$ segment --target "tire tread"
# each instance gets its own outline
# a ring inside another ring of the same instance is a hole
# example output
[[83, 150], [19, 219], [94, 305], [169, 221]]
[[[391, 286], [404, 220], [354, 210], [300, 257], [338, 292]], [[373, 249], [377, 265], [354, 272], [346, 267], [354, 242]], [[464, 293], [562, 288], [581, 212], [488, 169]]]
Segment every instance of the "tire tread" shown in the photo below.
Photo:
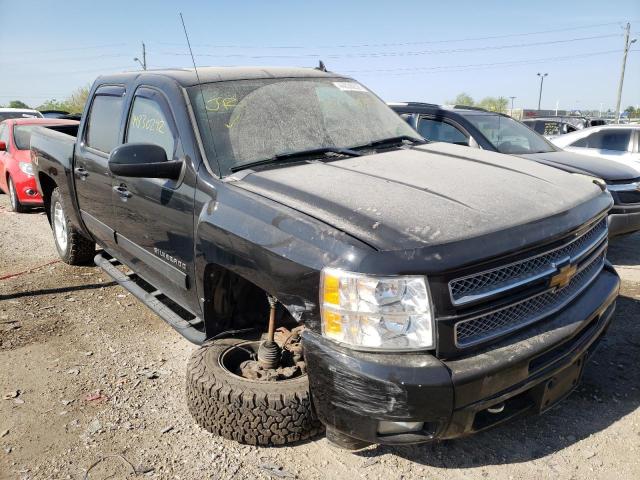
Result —
[[192, 355], [187, 368], [186, 392], [188, 408], [198, 424], [215, 435], [249, 445], [281, 445], [308, 439], [322, 433], [323, 429], [313, 410], [306, 376], [281, 382], [265, 382], [249, 381], [233, 375], [220, 366], [218, 359], [225, 350], [235, 343], [241, 343], [241, 340], [227, 340], [198, 348]]

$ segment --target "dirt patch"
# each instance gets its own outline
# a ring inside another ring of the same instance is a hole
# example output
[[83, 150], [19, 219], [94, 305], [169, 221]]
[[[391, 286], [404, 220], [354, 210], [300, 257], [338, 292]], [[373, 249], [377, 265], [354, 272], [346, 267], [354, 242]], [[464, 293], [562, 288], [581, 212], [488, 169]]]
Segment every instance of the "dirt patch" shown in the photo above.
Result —
[[[228, 479], [234, 478], [269, 479], [291, 478], [310, 479], [378, 478], [481, 479], [597, 478], [640, 479], [640, 373], [636, 368], [640, 354], [640, 280], [635, 274], [640, 263], [640, 235], [612, 241], [610, 258], [622, 266], [623, 285], [615, 320], [593, 361], [587, 367], [581, 388], [544, 416], [530, 417], [466, 439], [403, 448], [375, 446], [354, 454], [332, 448], [323, 438], [281, 448], [246, 447], [211, 435], [196, 426], [187, 410], [184, 397], [184, 371], [188, 357], [195, 348], [118, 286], [113, 286], [96, 267], [72, 267], [55, 264], [0, 282], [0, 321], [17, 321], [19, 328], [11, 327], [12, 323], [0, 323], [0, 479], [81, 479], [90, 467], [89, 478]], [[42, 215], [17, 215], [0, 212], [0, 275], [32, 268], [57, 259], [46, 218]], [[0, 206], [6, 210], [7, 196], [0, 196]], [[13, 244], [21, 245], [14, 256]]]

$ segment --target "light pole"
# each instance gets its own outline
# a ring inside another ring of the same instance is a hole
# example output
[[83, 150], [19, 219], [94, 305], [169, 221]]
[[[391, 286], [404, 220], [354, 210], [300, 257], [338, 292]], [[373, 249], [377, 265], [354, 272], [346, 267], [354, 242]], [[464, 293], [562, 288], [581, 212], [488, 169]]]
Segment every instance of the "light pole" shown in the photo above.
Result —
[[548, 73], [543, 73], [545, 74], [539, 73], [537, 73], [537, 77], [538, 75], [540, 78], [539, 100], [538, 105], [538, 111], [540, 111], [541, 105], [541, 98], [542, 94], [543, 82], [545, 77], [548, 76]]
[[513, 118], [514, 101], [515, 97], [516, 98], [518, 97], [512, 96], [508, 97], [511, 99], [511, 112], [510, 114]]
[[629, 40], [630, 30], [630, 23], [627, 23], [625, 30], [625, 43], [623, 57], [622, 67], [618, 90], [616, 108], [616, 122], [619, 123], [621, 114], [620, 110], [622, 91], [624, 79], [626, 64], [627, 56], [629, 49], [630, 45], [637, 41], [635, 39]]

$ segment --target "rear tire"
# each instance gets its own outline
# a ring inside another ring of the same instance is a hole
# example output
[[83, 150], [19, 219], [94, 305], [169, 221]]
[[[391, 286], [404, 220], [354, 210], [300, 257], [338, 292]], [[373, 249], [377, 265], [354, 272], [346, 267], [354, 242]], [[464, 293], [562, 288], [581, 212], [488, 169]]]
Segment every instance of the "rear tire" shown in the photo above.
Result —
[[186, 391], [189, 410], [198, 424], [213, 434], [242, 443], [254, 445], [281, 445], [310, 438], [322, 432], [323, 428], [313, 412], [306, 374], [289, 380], [275, 381], [250, 380], [234, 374], [222, 366], [220, 359], [225, 352], [246, 341], [237, 339], [224, 339], [200, 348], [193, 353], [188, 365]]
[[28, 211], [28, 208], [22, 205], [19, 200], [17, 194], [16, 188], [14, 183], [10, 175], [7, 180], [10, 201], [11, 211], [18, 213], [24, 213]]
[[72, 265], [79, 265], [88, 263], [93, 260], [95, 253], [95, 243], [82, 235], [79, 230], [72, 225], [66, 213], [63, 201], [58, 188], [55, 188], [52, 193], [50, 203], [50, 215], [55, 245], [61, 259], [66, 263]]

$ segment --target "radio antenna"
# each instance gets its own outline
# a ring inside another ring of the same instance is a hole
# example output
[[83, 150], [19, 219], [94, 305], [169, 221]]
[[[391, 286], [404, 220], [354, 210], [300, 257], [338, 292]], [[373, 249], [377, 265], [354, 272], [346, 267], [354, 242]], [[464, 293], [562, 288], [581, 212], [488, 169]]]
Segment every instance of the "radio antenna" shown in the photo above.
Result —
[[[200, 79], [195, 60], [192, 50], [188, 34], [182, 13], [180, 11], [179, 14], [183, 28], [194, 69], [198, 84], [198, 90], [199, 90], [202, 102], [203, 102], [202, 107], [204, 110], [204, 116], [206, 119], [211, 139], [213, 139], [213, 130], [211, 126], [211, 121], [207, 112], [206, 108], [207, 104], [204, 97], [202, 84]], [[218, 165], [218, 173], [221, 174], [220, 166], [215, 148], [215, 144], [211, 142], [211, 147], [216, 158], [216, 162]]]
[[195, 72], [197, 80], [198, 80], [198, 84], [201, 85], [200, 79], [197, 68], [194, 55], [193, 54], [188, 34], [183, 17], [182, 13], [181, 12], [179, 13], [184, 32], [186, 39], [189, 51], [191, 57]]

